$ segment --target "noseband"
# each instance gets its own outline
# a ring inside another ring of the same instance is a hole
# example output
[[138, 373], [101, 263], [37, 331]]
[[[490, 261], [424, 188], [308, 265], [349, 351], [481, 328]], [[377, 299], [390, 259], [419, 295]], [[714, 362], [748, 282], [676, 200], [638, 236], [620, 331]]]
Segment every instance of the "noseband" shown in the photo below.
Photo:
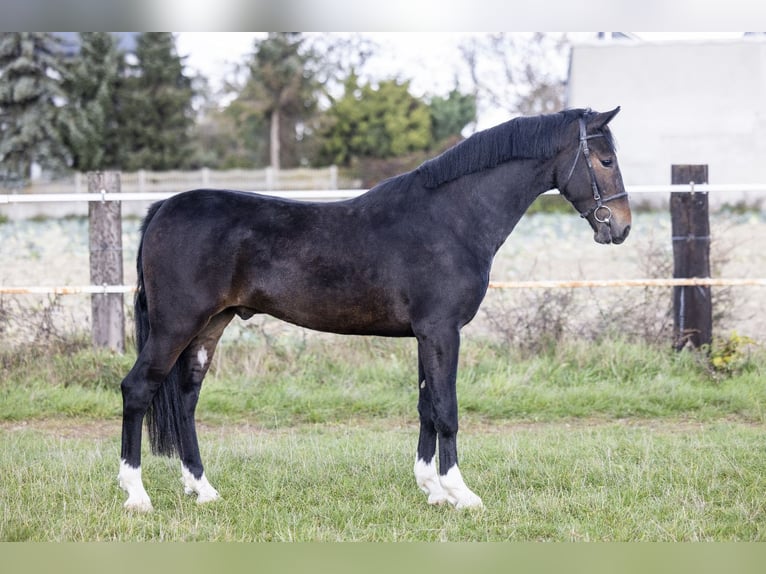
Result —
[[598, 185], [590, 154], [588, 144], [588, 140], [606, 136], [602, 133], [587, 135], [586, 130], [585, 119], [579, 118], [579, 144], [577, 154], [563, 187], [566, 188], [573, 174], [581, 153], [584, 156], [590, 177], [594, 201], [594, 205], [586, 211], [580, 213], [582, 218], [587, 218], [592, 214], [597, 222], [609, 224], [612, 214], [611, 210], [605, 203], [627, 196], [627, 192], [622, 192], [606, 198], [602, 198]]

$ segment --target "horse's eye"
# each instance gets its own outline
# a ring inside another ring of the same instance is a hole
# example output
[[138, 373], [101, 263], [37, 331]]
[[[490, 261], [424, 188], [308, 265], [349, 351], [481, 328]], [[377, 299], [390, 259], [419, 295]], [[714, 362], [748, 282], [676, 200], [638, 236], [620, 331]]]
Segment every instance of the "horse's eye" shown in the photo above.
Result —
[[611, 167], [613, 164], [613, 160], [611, 159], [604, 159], [600, 160], [602, 165], [605, 167]]

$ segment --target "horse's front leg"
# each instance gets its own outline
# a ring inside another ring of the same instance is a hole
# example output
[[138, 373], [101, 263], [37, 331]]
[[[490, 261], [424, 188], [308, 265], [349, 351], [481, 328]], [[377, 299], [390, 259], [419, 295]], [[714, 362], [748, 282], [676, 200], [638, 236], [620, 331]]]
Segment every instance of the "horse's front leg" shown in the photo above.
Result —
[[420, 418], [420, 431], [414, 468], [414, 473], [418, 487], [427, 495], [429, 504], [441, 504], [447, 501], [447, 494], [442, 487], [439, 478], [436, 462], [437, 433], [433, 419], [430, 386], [426, 384], [426, 378], [422, 362], [419, 357], [418, 362], [419, 399], [418, 404], [418, 410]]
[[[429, 495], [429, 502], [438, 503], [445, 499], [457, 508], [483, 507], [481, 498], [467, 487], [459, 470], [457, 452], [458, 412], [456, 384], [460, 337], [459, 330], [454, 327], [432, 328], [417, 333], [419, 362], [421, 367], [419, 408], [421, 419], [421, 431], [415, 468], [416, 479], [419, 486]], [[438, 488], [436, 484], [433, 457], [436, 444], [438, 438], [439, 461]]]

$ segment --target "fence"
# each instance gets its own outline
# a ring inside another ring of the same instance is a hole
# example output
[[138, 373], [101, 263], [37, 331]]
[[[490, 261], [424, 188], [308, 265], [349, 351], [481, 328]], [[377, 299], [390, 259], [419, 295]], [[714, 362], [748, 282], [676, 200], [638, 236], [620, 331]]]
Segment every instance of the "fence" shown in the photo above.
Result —
[[[766, 193], [766, 185], [708, 185], [706, 166], [674, 166], [672, 185], [628, 187], [630, 195], [671, 193], [671, 213], [674, 223], [674, 278], [662, 279], [490, 282], [491, 289], [570, 288], [589, 288], [666, 286], [674, 288], [675, 328], [674, 345], [679, 348], [689, 341], [696, 346], [710, 341], [709, 317], [711, 312], [710, 286], [766, 286], [766, 278], [721, 279], [709, 277], [709, 231], [700, 233], [699, 225], [707, 225], [707, 194], [721, 192]], [[121, 236], [120, 206], [125, 202], [149, 202], [173, 196], [178, 190], [122, 192], [120, 174], [94, 173], [88, 175], [88, 193], [0, 194], [0, 204], [30, 204], [48, 202], [87, 202], [89, 206], [90, 238], [91, 285], [51, 287], [32, 286], [0, 287], [0, 294], [53, 294], [58, 295], [91, 294], [92, 332], [94, 345], [122, 351], [124, 347], [124, 294], [133, 292], [134, 287], [122, 285]], [[331, 200], [355, 197], [367, 191], [360, 189], [334, 189], [328, 186], [324, 188], [287, 191], [266, 189], [251, 189], [276, 196], [300, 200]], [[697, 245], [699, 239], [704, 247], [700, 250]], [[690, 173], [698, 179], [689, 179]]]
[[[142, 170], [135, 172], [120, 172], [121, 188], [123, 193], [153, 193], [170, 192], [198, 187], [245, 189], [260, 191], [275, 189], [287, 190], [300, 189], [312, 189], [331, 190], [338, 189], [340, 185], [348, 185], [347, 181], [339, 175], [338, 166], [330, 166], [326, 168], [304, 168], [277, 170], [271, 168], [257, 169], [212, 170], [205, 168], [195, 171], [169, 171], [157, 172]], [[74, 173], [71, 178], [48, 182], [32, 182], [24, 191], [31, 194], [76, 193], [83, 193], [87, 188], [88, 184], [82, 173]]]
[[[302, 192], [313, 190], [313, 195], [330, 192], [339, 194], [339, 188], [349, 189], [359, 187], [359, 181], [342, 176], [336, 166], [313, 169], [304, 168], [277, 170], [270, 168], [254, 170], [237, 169], [229, 170], [211, 170], [206, 168], [195, 171], [176, 171], [156, 172], [144, 170], [120, 173], [120, 201], [124, 202], [122, 215], [139, 216], [145, 212], [149, 203], [169, 196], [182, 190], [204, 188], [242, 189], [258, 192], [265, 192], [271, 190]], [[54, 181], [34, 181], [16, 193], [0, 195], [0, 207], [13, 205], [13, 210], [5, 209], [5, 216], [14, 219], [26, 219], [38, 217], [88, 216], [86, 203], [98, 199], [112, 201], [117, 199], [104, 196], [97, 198], [88, 195], [88, 183], [85, 174], [75, 173], [71, 177]], [[304, 198], [301, 194], [296, 194], [296, 198]], [[305, 198], [312, 198], [311, 192]]]

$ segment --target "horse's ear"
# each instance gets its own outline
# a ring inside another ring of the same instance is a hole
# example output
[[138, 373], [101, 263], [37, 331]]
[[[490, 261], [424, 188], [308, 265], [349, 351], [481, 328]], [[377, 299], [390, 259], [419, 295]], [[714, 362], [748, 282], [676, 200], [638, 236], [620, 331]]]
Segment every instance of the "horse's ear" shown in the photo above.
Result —
[[610, 111], [596, 114], [589, 118], [587, 124], [589, 129], [595, 131], [603, 129], [619, 112], [621, 108], [618, 105], [616, 108]]

